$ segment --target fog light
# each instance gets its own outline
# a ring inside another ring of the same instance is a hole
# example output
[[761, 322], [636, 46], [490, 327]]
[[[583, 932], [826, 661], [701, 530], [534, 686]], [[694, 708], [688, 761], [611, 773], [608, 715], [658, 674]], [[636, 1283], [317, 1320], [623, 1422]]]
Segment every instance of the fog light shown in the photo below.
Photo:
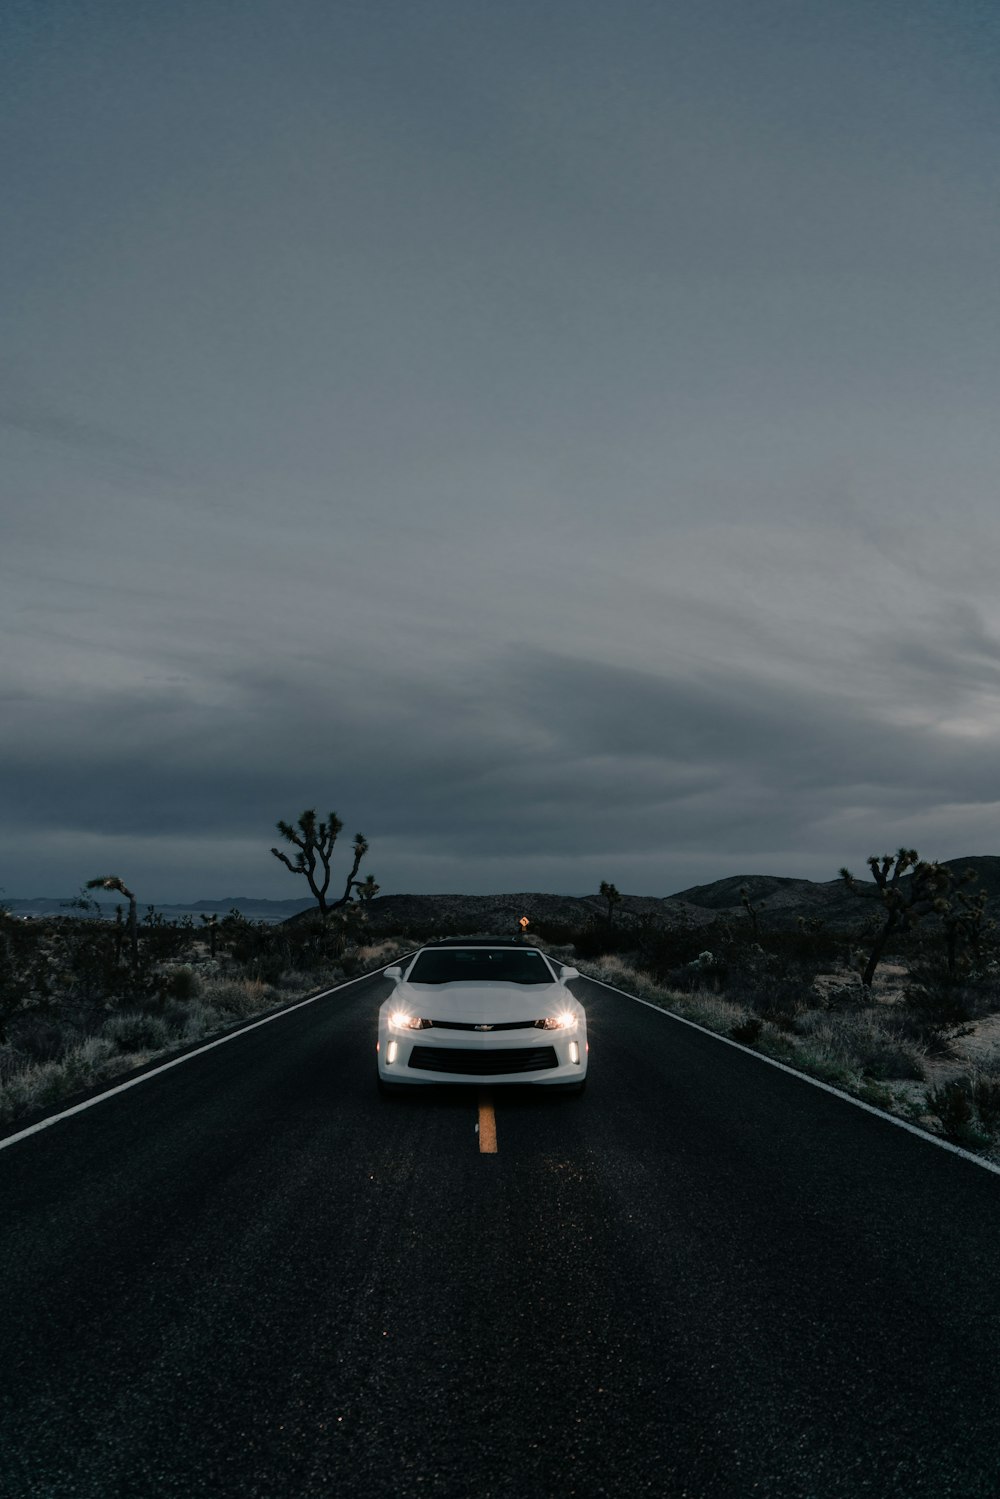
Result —
[[575, 1064], [579, 1064], [580, 1058], [579, 1044], [575, 1040], [570, 1042], [569, 1047], [569, 1053], [570, 1061]]
[[398, 1043], [394, 1040], [389, 1042], [387, 1053], [387, 1063], [391, 1064], [395, 1062], [398, 1054]]

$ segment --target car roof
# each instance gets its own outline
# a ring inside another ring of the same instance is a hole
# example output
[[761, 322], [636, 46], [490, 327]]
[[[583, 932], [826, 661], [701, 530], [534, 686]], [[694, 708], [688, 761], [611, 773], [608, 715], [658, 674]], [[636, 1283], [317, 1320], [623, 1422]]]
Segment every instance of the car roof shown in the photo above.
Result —
[[539, 950], [520, 937], [475, 937], [473, 938], [449, 938], [434, 940], [423, 944], [421, 950], [435, 950], [445, 948], [510, 948], [522, 950], [529, 948], [534, 951]]

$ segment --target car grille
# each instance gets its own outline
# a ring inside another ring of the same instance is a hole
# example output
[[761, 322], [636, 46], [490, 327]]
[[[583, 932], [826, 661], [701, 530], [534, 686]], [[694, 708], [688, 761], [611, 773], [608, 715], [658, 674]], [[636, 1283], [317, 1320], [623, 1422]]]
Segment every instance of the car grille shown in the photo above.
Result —
[[429, 1023], [431, 1027], [436, 1028], [469, 1031], [487, 1031], [494, 1032], [528, 1028], [532, 1028], [538, 1023], [532, 1020], [492, 1023], [488, 1025], [483, 1025], [470, 1022], [431, 1020]]
[[408, 1067], [421, 1070], [456, 1074], [491, 1075], [518, 1074], [553, 1068], [559, 1064], [553, 1047], [512, 1048], [500, 1050], [479, 1050], [422, 1046], [412, 1047]]

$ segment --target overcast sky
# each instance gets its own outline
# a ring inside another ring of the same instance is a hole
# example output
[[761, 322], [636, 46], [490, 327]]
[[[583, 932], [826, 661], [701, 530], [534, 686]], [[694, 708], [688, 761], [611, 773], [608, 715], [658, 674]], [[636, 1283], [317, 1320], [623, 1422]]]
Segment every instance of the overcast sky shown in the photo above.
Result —
[[338, 878], [356, 830], [372, 844], [365, 865], [386, 892], [623, 891], [660, 895], [737, 872], [831, 877], [903, 842], [930, 858], [1000, 852], [1000, 419], [1000, 10], [972, 0], [330, 0], [12, 0], [3, 8], [0, 431], [2, 442], [0, 885], [12, 896], [72, 894], [85, 879], [114, 872], [147, 900], [307, 893], [270, 855], [275, 819], [334, 808], [345, 822]]

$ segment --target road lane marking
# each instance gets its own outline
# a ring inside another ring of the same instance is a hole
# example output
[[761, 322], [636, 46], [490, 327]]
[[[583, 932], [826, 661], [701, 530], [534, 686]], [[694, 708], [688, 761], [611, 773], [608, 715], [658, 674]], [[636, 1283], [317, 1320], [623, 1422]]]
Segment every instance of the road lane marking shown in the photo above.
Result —
[[477, 1128], [478, 1132], [480, 1153], [498, 1153], [495, 1114], [491, 1094], [486, 1090], [482, 1090], [479, 1097], [478, 1120]]
[[590, 976], [580, 969], [579, 974], [581, 979], [609, 990], [697, 1031], [848, 1103], [943, 1150], [958, 1156], [994, 1174], [1000, 1175], [1000, 1165], [976, 1155], [909, 1122], [875, 1107], [821, 1080], [809, 1075], [670, 1010], [599, 979]]
[[399, 962], [398, 958], [380, 968], [337, 985], [274, 1012], [160, 1064], [73, 1106], [54, 1114], [0, 1140], [0, 1151], [61, 1121], [86, 1110], [157, 1075], [237, 1038], [296, 1010], [367, 979], [377, 978], [384, 972], [384, 968]]

